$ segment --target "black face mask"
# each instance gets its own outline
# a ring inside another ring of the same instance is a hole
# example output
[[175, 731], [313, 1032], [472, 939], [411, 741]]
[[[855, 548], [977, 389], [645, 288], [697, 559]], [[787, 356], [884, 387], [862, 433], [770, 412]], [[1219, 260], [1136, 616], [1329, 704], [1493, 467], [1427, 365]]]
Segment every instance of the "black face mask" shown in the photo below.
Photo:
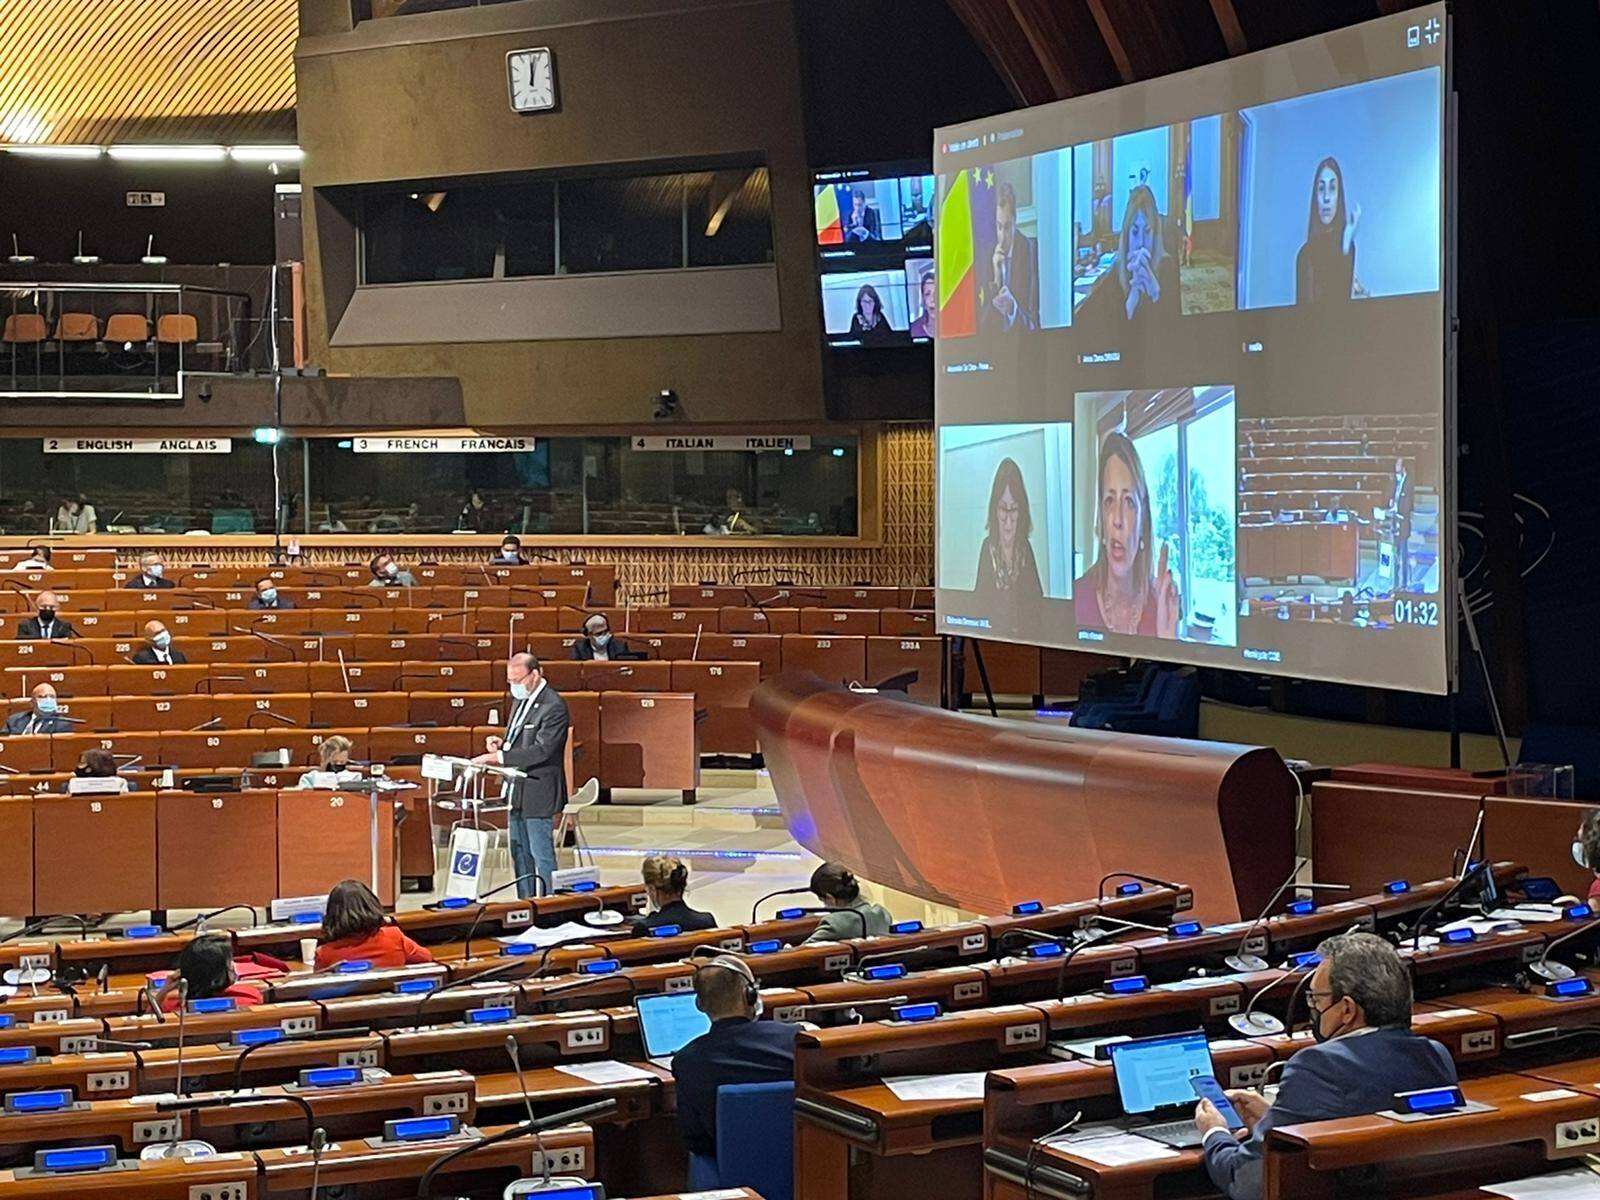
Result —
[[47, 607], [42, 607], [37, 610], [39, 620], [43, 623], [51, 622], [55, 620], [57, 611], [55, 608]]

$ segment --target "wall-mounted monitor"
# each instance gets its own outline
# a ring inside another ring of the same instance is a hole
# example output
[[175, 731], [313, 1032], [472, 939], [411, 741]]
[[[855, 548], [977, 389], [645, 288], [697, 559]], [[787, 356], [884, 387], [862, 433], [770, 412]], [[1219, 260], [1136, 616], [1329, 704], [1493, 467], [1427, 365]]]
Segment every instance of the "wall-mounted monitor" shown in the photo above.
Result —
[[825, 334], [830, 346], [843, 350], [931, 343], [939, 317], [934, 257], [935, 179], [923, 163], [887, 163], [814, 172], [813, 203]]
[[1439, 693], [1454, 676], [1453, 385], [1449, 345], [1452, 204], [1446, 7], [1434, 5], [1164, 78], [935, 131], [936, 231], [937, 620], [943, 632]]

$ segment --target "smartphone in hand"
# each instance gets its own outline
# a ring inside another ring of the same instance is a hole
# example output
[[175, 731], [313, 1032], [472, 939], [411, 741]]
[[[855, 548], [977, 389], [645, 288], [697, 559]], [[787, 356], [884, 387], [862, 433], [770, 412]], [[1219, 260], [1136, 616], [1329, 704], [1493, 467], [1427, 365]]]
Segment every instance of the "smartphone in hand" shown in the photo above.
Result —
[[1190, 1078], [1189, 1082], [1196, 1095], [1202, 1099], [1209, 1100], [1226, 1122], [1231, 1131], [1245, 1128], [1244, 1122], [1228, 1098], [1217, 1080], [1210, 1075], [1197, 1075]]

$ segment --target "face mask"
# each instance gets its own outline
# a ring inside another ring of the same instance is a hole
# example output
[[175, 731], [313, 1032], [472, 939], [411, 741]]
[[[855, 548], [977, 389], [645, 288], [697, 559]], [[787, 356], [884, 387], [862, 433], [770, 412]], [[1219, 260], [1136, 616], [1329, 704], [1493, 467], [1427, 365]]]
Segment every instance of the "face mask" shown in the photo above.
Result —
[[399, 571], [398, 564], [391, 562], [384, 566], [384, 574], [391, 577], [396, 576]]
[[57, 711], [58, 703], [57, 697], [53, 696], [42, 696], [37, 699], [35, 707], [38, 712], [42, 714], [52, 714]]
[[764, 1003], [762, 998], [758, 993], [754, 1006], [752, 1019], [759, 1020], [764, 1013]]
[[502, 557], [505, 561], [514, 562], [519, 558], [519, 552], [513, 549], [502, 550]]
[[260, 598], [264, 603], [269, 604], [275, 603], [278, 597], [278, 591], [274, 588], [269, 588], [264, 590], [260, 594]]
[[1332, 1040], [1330, 1035], [1326, 1035], [1323, 1031], [1323, 1016], [1330, 1010], [1326, 1009], [1321, 1010], [1311, 1009], [1308, 1003], [1308, 1008], [1311, 1015], [1311, 1023], [1310, 1028], [1315, 1041], [1320, 1044], [1326, 1043]]
[[49, 607], [37, 609], [39, 621], [46, 623], [51, 622], [55, 620], [57, 609]]
[[1582, 842], [1578, 840], [1573, 840], [1571, 848], [1572, 858], [1577, 865], [1586, 869], [1592, 869], [1586, 856]]
[[520, 701], [528, 699], [532, 694], [533, 688], [525, 681], [510, 683], [510, 690], [511, 694], [515, 699]]
[[611, 640], [611, 635], [609, 631], [604, 633], [598, 634], [593, 638], [594, 645], [598, 647], [605, 647]]
[[348, 770], [349, 766], [348, 760], [343, 761], [335, 761], [330, 763], [327, 769], [336, 772], [342, 772]]
[[146, 575], [151, 578], [156, 579], [162, 578], [164, 571], [164, 565], [158, 563], [150, 566], [146, 569]]
[[153, 645], [159, 649], [165, 649], [170, 645], [171, 639], [170, 632], [164, 630], [154, 635], [152, 639]]
[[81, 765], [76, 767], [74, 773], [78, 777], [89, 777], [90, 773], [89, 768]]

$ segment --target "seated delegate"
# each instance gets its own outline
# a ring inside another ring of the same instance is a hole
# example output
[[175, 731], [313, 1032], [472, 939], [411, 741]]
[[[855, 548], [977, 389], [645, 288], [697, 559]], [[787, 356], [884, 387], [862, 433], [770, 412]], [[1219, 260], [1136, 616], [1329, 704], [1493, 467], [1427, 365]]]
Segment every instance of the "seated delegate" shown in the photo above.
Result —
[[824, 862], [813, 872], [809, 884], [810, 890], [821, 899], [829, 911], [806, 941], [832, 941], [889, 934], [893, 919], [887, 909], [864, 898], [853, 872], [840, 863]]
[[4, 722], [3, 732], [6, 736], [66, 733], [72, 730], [74, 723], [58, 713], [58, 699], [55, 687], [48, 683], [39, 683], [31, 691], [33, 703], [29, 709], [9, 715]]
[[349, 764], [352, 742], [342, 735], [329, 735], [318, 746], [319, 768], [302, 773], [295, 786], [297, 790], [311, 790], [326, 789], [334, 785], [361, 779], [361, 773], [351, 769]]
[[174, 581], [164, 578], [164, 565], [160, 554], [146, 553], [140, 557], [140, 573], [127, 580], [123, 585], [124, 589], [135, 590], [149, 590], [170, 589], [175, 587]]
[[1600, 808], [1587, 810], [1582, 820], [1576, 837], [1572, 845], [1572, 855], [1575, 862], [1581, 867], [1593, 872], [1594, 876], [1587, 893], [1587, 899], [1593, 902], [1600, 902]]
[[503, 538], [499, 552], [498, 557], [491, 559], [491, 565], [507, 566], [512, 565], [528, 565], [529, 561], [523, 553], [520, 540], [517, 536], [508, 534]]
[[572, 659], [580, 661], [614, 661], [633, 657], [627, 642], [612, 635], [608, 620], [604, 614], [596, 613], [589, 616], [584, 622], [584, 637], [573, 643], [571, 653]]
[[632, 923], [632, 933], [637, 936], [657, 927], [675, 925], [686, 931], [697, 931], [715, 928], [718, 922], [711, 913], [691, 908], [684, 900], [688, 879], [688, 868], [679, 858], [657, 855], [644, 859], [641, 872], [651, 910]]
[[147, 643], [132, 655], [131, 662], [136, 665], [164, 665], [183, 664], [187, 662], [186, 655], [180, 650], [173, 648], [171, 634], [160, 620], [150, 620], [143, 628]]
[[434, 961], [431, 952], [411, 939], [387, 917], [375, 895], [367, 885], [347, 878], [329, 892], [314, 964], [315, 970], [322, 971], [342, 962], [365, 961], [377, 970]]
[[1244, 1141], [1238, 1141], [1214, 1106], [1202, 1099], [1194, 1119], [1203, 1137], [1204, 1162], [1214, 1184], [1233, 1200], [1257, 1200], [1262, 1194], [1263, 1144], [1273, 1127], [1368, 1114], [1392, 1108], [1395, 1093], [1456, 1084], [1458, 1075], [1448, 1051], [1439, 1043], [1410, 1032], [1413, 996], [1409, 969], [1392, 945], [1371, 933], [1350, 933], [1329, 938], [1316, 948], [1321, 960], [1308, 982], [1306, 996], [1316, 1044], [1300, 1050], [1287, 1061], [1275, 1099], [1269, 1102], [1258, 1092], [1230, 1090], [1226, 1093], [1248, 1128]]
[[155, 996], [156, 1003], [163, 1012], [177, 1012], [181, 1003], [179, 981], [187, 981], [187, 1001], [224, 997], [232, 999], [240, 1009], [263, 1004], [263, 994], [253, 985], [238, 983], [231, 940], [226, 934], [208, 934], [194, 938], [181, 952], [175, 972], [171, 973]]
[[280, 596], [274, 579], [268, 577], [256, 581], [255, 586], [256, 595], [247, 603], [250, 610], [275, 610], [296, 608], [293, 601]]
[[77, 638], [77, 632], [70, 623], [58, 615], [60, 599], [53, 591], [42, 591], [37, 595], [35, 615], [22, 620], [17, 627], [16, 638], [22, 640], [37, 639], [48, 640]]
[[62, 791], [69, 793], [92, 790], [97, 794], [102, 794], [101, 789], [76, 786], [80, 780], [114, 779], [119, 786], [114, 791], [125, 793], [134, 789], [128, 779], [119, 775], [115, 758], [111, 751], [103, 748], [95, 747], [83, 751], [72, 777], [63, 784]]
[[716, 1153], [715, 1109], [717, 1088], [724, 1085], [785, 1081], [794, 1079], [794, 1043], [799, 1026], [785, 1022], [757, 1019], [762, 1012], [758, 984], [748, 965], [737, 956], [723, 955], [701, 965], [694, 974], [695, 1006], [711, 1020], [711, 1028], [683, 1047], [673, 1058], [672, 1070], [676, 1083], [676, 1102], [679, 1128], [685, 1146], [691, 1154], [712, 1155]]
[[23, 572], [45, 570], [51, 569], [52, 552], [49, 546], [28, 546], [28, 556], [18, 562], [9, 569], [13, 572]]
[[418, 586], [415, 578], [409, 571], [403, 570], [391, 555], [384, 553], [379, 553], [370, 560], [369, 566], [372, 576], [367, 586], [376, 587], [402, 587], [413, 588]]

